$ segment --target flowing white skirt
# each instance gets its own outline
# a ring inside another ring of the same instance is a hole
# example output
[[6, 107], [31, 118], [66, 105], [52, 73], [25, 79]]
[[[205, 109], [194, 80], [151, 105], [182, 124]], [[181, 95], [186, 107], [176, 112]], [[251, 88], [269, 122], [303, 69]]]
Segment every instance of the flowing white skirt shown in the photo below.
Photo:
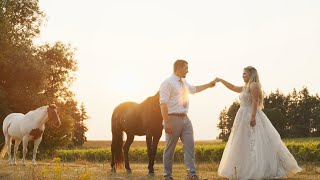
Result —
[[282, 178], [294, 173], [301, 171], [301, 169], [292, 155], [282, 141], [279, 134], [265, 114], [260, 110], [257, 111], [256, 118], [256, 126], [252, 128], [250, 125], [251, 109], [250, 107], [240, 107], [237, 113], [229, 139], [227, 143], [219, 166], [218, 173], [220, 176], [231, 179], [259, 179]]

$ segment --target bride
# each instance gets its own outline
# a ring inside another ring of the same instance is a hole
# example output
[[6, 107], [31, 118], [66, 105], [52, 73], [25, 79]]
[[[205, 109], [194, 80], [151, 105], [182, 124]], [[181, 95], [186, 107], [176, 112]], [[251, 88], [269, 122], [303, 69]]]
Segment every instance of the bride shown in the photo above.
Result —
[[232, 85], [232, 84], [222, 79], [218, 78], [215, 79], [216, 82], [220, 82], [229, 89], [238, 93], [240, 93], [240, 107], [235, 118], [234, 123], [219, 166], [218, 171], [219, 176], [231, 179], [260, 179], [283, 178], [291, 174], [301, 171], [301, 169], [292, 155], [282, 141], [281, 137], [262, 110], [263, 106], [263, 96], [257, 71], [254, 67], [248, 66], [243, 70], [243, 78], [245, 85], [240, 87]]

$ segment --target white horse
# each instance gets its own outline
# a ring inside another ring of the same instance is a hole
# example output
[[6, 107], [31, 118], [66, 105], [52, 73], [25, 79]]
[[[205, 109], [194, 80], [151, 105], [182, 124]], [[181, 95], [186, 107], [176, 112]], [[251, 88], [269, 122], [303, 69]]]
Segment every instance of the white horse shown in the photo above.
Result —
[[[42, 139], [42, 136], [45, 129], [45, 124], [48, 120], [52, 122], [53, 126], [58, 127], [61, 125], [60, 119], [57, 113], [56, 105], [50, 105], [48, 106], [44, 106], [37, 109], [29, 112], [25, 115], [21, 113], [11, 113], [4, 119], [3, 124], [3, 131], [5, 138], [5, 145], [2, 150], [0, 155], [2, 159], [7, 151], [8, 156], [8, 160], [10, 165], [16, 165], [16, 155], [19, 144], [23, 141], [23, 155], [22, 164], [25, 165], [25, 156], [27, 152], [27, 147], [29, 140], [34, 140], [34, 144], [32, 164], [36, 166], [36, 155], [38, 147]], [[15, 140], [14, 153], [14, 157], [12, 161], [11, 157], [11, 141], [13, 139]]]

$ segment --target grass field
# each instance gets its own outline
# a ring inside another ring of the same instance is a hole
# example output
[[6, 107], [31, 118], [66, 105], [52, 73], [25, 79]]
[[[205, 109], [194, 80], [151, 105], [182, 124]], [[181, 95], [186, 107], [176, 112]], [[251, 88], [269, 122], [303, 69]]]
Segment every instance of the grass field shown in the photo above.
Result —
[[[83, 147], [86, 148], [106, 148], [111, 147], [111, 141], [96, 141], [92, 140], [84, 143]], [[296, 138], [284, 139], [282, 140], [286, 143], [294, 143], [292, 142], [299, 143], [305, 143], [320, 142], [320, 138], [316, 137], [317, 138]], [[226, 143], [221, 141], [223, 140], [201, 140], [194, 143], [197, 145], [215, 145], [224, 144]], [[139, 147], [144, 147], [146, 146], [146, 142], [144, 141], [134, 141], [131, 146], [132, 148]], [[160, 147], [164, 147], [165, 145], [165, 141], [160, 141], [158, 146]], [[177, 146], [182, 145], [182, 143], [179, 139]]]
[[[104, 148], [111, 147], [111, 141], [88, 141], [84, 143], [83, 147], [86, 148]], [[204, 145], [220, 144], [224, 143], [220, 140], [203, 140], [201, 141], [195, 141], [196, 145]], [[130, 147], [134, 148], [137, 147], [146, 147], [146, 142], [144, 141], [134, 141]], [[160, 141], [158, 146], [160, 147], [164, 147], [165, 146], [165, 142], [164, 141]], [[177, 146], [182, 145], [182, 143], [179, 139]]]
[[[45, 161], [39, 161], [36, 167], [32, 166], [30, 160], [25, 167], [20, 164], [16, 166], [9, 166], [6, 161], [2, 160], [0, 162], [0, 179], [13, 180], [50, 179], [54, 180], [59, 179], [74, 180], [97, 179], [95, 180], [106, 179], [113, 179], [117, 180], [126, 179], [162, 179], [162, 170], [163, 170], [161, 162], [155, 163], [155, 177], [151, 177], [147, 176], [147, 164], [134, 163], [130, 165], [133, 171], [132, 175], [127, 175], [124, 170], [118, 170], [118, 172], [113, 175], [110, 171], [110, 167], [108, 162], [104, 163], [91, 163], [83, 161], [79, 161], [71, 163], [60, 163], [49, 160]], [[309, 164], [302, 165], [303, 171], [292, 177], [287, 178], [289, 179], [296, 180], [300, 179], [307, 180], [320, 180], [320, 166]], [[222, 179], [217, 176], [218, 163], [211, 162], [213, 163], [197, 163], [197, 166], [199, 177], [209, 179]], [[174, 164], [173, 175], [174, 173], [174, 178], [180, 180], [185, 178], [184, 164], [178, 163], [180, 164]]]
[[[95, 180], [105, 179], [162, 179], [162, 173], [163, 169], [161, 160], [157, 160], [155, 164], [155, 170], [156, 174], [155, 177], [147, 177], [147, 161], [135, 161], [131, 162], [131, 167], [134, 173], [128, 176], [123, 169], [114, 174], [110, 173], [110, 164], [108, 160], [98, 161], [89, 161], [77, 159], [71, 162], [62, 162], [58, 157], [53, 160], [46, 160], [38, 161], [38, 166], [32, 166], [30, 160], [27, 162], [27, 166], [21, 166], [21, 160], [19, 160], [17, 166], [9, 166], [6, 160], [0, 160], [0, 179], [16, 180], [43, 179], [61, 180], [67, 179], [74, 180], [97, 179]], [[313, 160], [311, 161], [302, 161], [298, 164], [302, 167], [303, 171], [292, 177], [287, 178], [296, 180], [300, 179], [313, 180], [320, 180], [320, 163]], [[198, 174], [201, 178], [212, 179], [222, 179], [217, 176], [217, 171], [219, 163], [218, 161], [197, 161], [196, 165], [197, 165]], [[110, 148], [111, 142], [109, 141], [87, 141], [81, 149], [79, 150], [84, 151], [87, 149], [94, 149], [94, 154], [98, 154], [99, 149]], [[320, 138], [305, 138], [301, 139], [284, 139], [285, 144], [293, 144], [297, 145], [302, 144], [319, 144]], [[174, 167], [174, 178], [179, 180], [185, 178], [185, 169], [182, 161], [175, 162]], [[224, 142], [213, 140], [215, 141], [196, 141], [196, 145], [210, 145], [215, 147], [224, 144]], [[146, 146], [144, 141], [135, 141], [132, 145], [132, 151]], [[163, 148], [166, 142], [160, 142], [158, 147]], [[314, 149], [309, 149], [308, 151], [314, 151]], [[177, 146], [181, 145], [181, 141]]]

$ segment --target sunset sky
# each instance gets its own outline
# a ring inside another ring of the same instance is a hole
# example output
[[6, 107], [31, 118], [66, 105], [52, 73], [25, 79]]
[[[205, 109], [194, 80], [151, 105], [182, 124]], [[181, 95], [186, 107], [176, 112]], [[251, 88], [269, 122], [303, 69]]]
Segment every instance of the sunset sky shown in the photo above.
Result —
[[[310, 90], [311, 94], [320, 93], [320, 0], [310, 0], [299, 1], [295, 0], [243, 1], [211, 1], [172, 0], [154, 1], [146, 0], [126, 1], [122, 0], [118, 1], [94, 0], [90, 1], [78, 0], [40, 0], [40, 8], [46, 15], [46, 21], [42, 28], [41, 35], [34, 42], [39, 43], [62, 41], [76, 48], [75, 55], [79, 68], [75, 75], [77, 79], [72, 87], [79, 102], [83, 102], [90, 118], [87, 123], [89, 129], [86, 135], [89, 140], [111, 140], [111, 115], [115, 106], [124, 101], [131, 101], [140, 102], [157, 92], [162, 82], [172, 74], [173, 64], [176, 59], [186, 59], [189, 63], [189, 72], [186, 80], [192, 85], [201, 85], [212, 80], [217, 76], [225, 79], [237, 85], [244, 84], [241, 77], [243, 68], [249, 65], [256, 67], [259, 71], [263, 88], [267, 94], [278, 89], [286, 94], [295, 88], [299, 90], [305, 86]], [[215, 139], [219, 132], [216, 128], [220, 111], [238, 98], [238, 94], [228, 90], [219, 83], [216, 87], [194, 95], [190, 95], [190, 103], [189, 116], [193, 122], [195, 140], [210, 140]], [[135, 138], [142, 141], [146, 138]]]

